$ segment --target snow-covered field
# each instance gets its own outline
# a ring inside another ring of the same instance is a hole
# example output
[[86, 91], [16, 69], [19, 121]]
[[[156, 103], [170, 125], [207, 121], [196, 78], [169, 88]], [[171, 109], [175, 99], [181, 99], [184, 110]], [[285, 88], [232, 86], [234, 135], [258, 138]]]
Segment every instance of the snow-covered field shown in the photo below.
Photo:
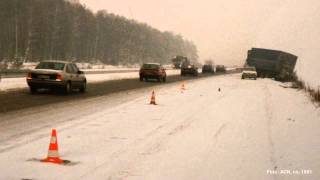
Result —
[[[137, 72], [122, 72], [118, 73], [114, 73], [98, 74], [88, 74], [86, 75], [88, 83], [105, 81], [114, 80], [124, 79], [131, 78], [137, 78], [139, 77], [139, 73]], [[11, 89], [24, 88], [28, 87], [27, 83], [25, 78], [3, 78], [0, 83], [0, 91], [6, 91]], [[181, 72], [177, 70], [167, 70], [167, 75], [173, 75], [178, 74]]]
[[[119, 93], [113, 95], [45, 106], [35, 109], [28, 109], [1, 115], [0, 120], [0, 179], [44, 179], [48, 180], [65, 179], [75, 180], [80, 179], [116, 180], [121, 179], [139, 180], [143, 179], [162, 180], [172, 179], [177, 180], [227, 180], [231, 179], [244, 180], [254, 179], [265, 180], [273, 179], [290, 180], [315, 180], [320, 179], [320, 138], [320, 111], [302, 91], [280, 87], [279, 83], [269, 79], [247, 80], [240, 80], [240, 74], [216, 76], [199, 80], [185, 81], [187, 90], [181, 93], [180, 88], [181, 83], [175, 83]], [[50, 138], [51, 128], [56, 128], [58, 132], [58, 137], [61, 159], [71, 160], [74, 164], [67, 166], [41, 163], [33, 159], [46, 158], [48, 145]], [[154, 89], [156, 93], [157, 106], [149, 105], [150, 92]], [[282, 170], [289, 170], [291, 174], [277, 174]]]

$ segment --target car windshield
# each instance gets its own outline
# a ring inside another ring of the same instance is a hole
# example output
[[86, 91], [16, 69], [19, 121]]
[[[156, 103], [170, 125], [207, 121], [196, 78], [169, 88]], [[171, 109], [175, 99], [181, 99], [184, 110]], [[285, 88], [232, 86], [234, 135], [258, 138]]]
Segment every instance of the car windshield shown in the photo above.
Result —
[[255, 67], [246, 67], [245, 66], [244, 71], [256, 71]]
[[35, 69], [44, 69], [59, 70], [63, 70], [65, 65], [64, 63], [52, 62], [42, 62], [38, 65], [37, 65]]
[[143, 68], [146, 69], [158, 69], [159, 67], [159, 65], [157, 64], [143, 64]]

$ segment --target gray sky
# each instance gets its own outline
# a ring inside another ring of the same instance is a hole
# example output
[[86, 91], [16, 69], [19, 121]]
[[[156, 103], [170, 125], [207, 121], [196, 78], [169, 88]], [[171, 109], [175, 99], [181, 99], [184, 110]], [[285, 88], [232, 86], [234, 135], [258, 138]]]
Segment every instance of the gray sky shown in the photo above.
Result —
[[210, 57], [214, 59], [216, 63], [233, 64], [243, 64], [245, 59], [247, 50], [254, 46], [259, 47], [278, 49], [290, 52], [296, 54], [304, 59], [307, 58], [311, 59], [320, 54], [317, 54], [320, 50], [316, 47], [320, 41], [320, 1], [316, 0], [221, 0], [164, 0], [160, 1], [152, 0], [80, 0], [89, 8], [95, 11], [101, 9], [106, 9], [107, 11], [150, 24], [152, 26], [161, 30], [168, 30], [182, 35], [186, 38], [194, 41], [198, 48], [200, 57], [202, 60]]

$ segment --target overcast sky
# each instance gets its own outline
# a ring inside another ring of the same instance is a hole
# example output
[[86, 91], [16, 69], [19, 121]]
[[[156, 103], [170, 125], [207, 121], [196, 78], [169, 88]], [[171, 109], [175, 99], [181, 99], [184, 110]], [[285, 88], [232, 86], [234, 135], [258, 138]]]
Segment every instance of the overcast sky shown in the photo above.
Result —
[[101, 9], [146, 23], [158, 29], [172, 31], [182, 35], [186, 38], [195, 42], [198, 48], [201, 60], [210, 57], [214, 59], [216, 63], [233, 64], [242, 64], [246, 56], [247, 50], [253, 46], [260, 47], [278, 49], [291, 52], [297, 55], [301, 58], [310, 61], [314, 58], [320, 56], [318, 47], [320, 42], [320, 1], [316, 0], [208, 0], [144, 0], [80, 0], [89, 8], [95, 11]]

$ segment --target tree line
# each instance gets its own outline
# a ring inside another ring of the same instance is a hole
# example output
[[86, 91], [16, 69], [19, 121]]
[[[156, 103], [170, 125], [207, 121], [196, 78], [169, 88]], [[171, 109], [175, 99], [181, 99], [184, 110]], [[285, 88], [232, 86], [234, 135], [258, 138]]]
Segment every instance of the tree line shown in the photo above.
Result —
[[87, 62], [100, 61], [104, 63], [116, 65], [120, 64], [125, 65], [147, 62], [151, 62], [168, 63], [174, 56], [179, 55], [186, 56], [193, 60], [198, 60], [197, 49], [193, 42], [184, 39], [181, 35], [177, 35], [171, 32], [163, 32], [149, 26], [149, 25], [104, 11], [100, 11], [94, 13], [81, 4], [70, 3], [63, 0], [0, 0], [0, 61], [17, 61], [32, 62], [50, 59], [65, 60], [72, 60], [80, 62]]

